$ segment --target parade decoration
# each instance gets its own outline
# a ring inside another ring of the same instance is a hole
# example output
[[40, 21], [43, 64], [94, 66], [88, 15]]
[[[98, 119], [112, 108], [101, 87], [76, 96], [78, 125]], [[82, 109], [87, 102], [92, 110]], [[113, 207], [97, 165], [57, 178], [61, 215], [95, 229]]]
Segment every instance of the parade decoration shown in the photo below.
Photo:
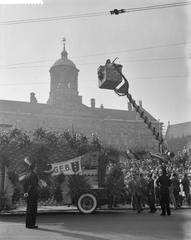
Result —
[[28, 157], [25, 157], [24, 160], [25, 163], [30, 167], [32, 164]]
[[82, 173], [81, 162], [81, 156], [74, 158], [67, 161], [57, 162], [59, 163], [53, 163], [49, 165], [51, 165], [51, 169], [47, 171], [44, 171], [47, 173], [51, 173], [52, 176], [55, 176], [60, 174], [69, 175], [80, 174]]

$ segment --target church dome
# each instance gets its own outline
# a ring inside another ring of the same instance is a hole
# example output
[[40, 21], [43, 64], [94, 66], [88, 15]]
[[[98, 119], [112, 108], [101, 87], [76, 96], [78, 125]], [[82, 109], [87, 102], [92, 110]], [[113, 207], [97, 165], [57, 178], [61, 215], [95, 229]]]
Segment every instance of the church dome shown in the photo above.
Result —
[[51, 68], [52, 70], [52, 67], [59, 66], [67, 66], [72, 67], [77, 69], [74, 63], [69, 59], [68, 58], [68, 54], [66, 50], [65, 49], [65, 41], [64, 43], [64, 48], [62, 52], [61, 53], [61, 58], [56, 61]]
[[57, 66], [71, 66], [76, 68], [75, 64], [69, 59], [65, 59], [61, 58], [62, 59], [59, 59], [54, 63], [52, 67]]

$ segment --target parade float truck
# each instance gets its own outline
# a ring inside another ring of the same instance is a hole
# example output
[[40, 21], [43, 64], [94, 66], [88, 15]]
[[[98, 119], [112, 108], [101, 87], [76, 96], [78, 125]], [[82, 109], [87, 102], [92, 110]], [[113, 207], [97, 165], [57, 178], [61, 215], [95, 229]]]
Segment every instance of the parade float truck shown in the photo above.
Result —
[[[68, 206], [72, 205], [76, 206], [81, 213], [88, 214], [92, 213], [98, 208], [108, 203], [108, 199], [106, 190], [104, 187], [105, 178], [106, 174], [106, 165], [102, 163], [104, 162], [104, 158], [100, 157], [100, 152], [91, 152], [81, 156], [66, 161], [56, 162], [58, 163], [53, 163], [49, 165], [50, 169], [46, 172], [51, 174], [53, 178], [60, 175], [64, 175], [64, 181], [60, 183], [60, 188], [62, 196], [62, 204]], [[75, 186], [71, 188], [71, 180]]]

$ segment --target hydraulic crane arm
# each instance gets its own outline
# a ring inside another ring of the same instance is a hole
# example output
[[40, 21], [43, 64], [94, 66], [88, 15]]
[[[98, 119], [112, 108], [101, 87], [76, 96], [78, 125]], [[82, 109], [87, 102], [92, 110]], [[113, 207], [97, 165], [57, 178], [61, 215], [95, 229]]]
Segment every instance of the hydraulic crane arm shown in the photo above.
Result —
[[105, 65], [98, 68], [98, 72], [99, 86], [101, 88], [114, 90], [117, 95], [122, 96], [126, 96], [136, 111], [143, 120], [144, 122], [151, 131], [154, 136], [159, 143], [160, 149], [161, 149], [161, 153], [166, 153], [171, 154], [170, 157], [174, 157], [174, 153], [170, 153], [164, 143], [164, 139], [162, 135], [163, 134], [160, 134], [158, 130], [149, 119], [149, 118], [143, 109], [138, 105], [129, 92], [129, 85], [128, 81], [122, 72], [122, 67], [120, 64], [116, 64], [114, 63], [115, 59], [112, 63], [108, 58]]

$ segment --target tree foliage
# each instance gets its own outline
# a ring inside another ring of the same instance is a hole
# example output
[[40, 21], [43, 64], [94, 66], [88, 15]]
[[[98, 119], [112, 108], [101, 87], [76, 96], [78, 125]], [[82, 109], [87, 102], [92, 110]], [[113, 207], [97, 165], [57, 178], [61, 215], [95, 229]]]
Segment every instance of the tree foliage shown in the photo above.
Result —
[[107, 178], [105, 187], [108, 195], [108, 199], [110, 200], [110, 205], [111, 207], [116, 205], [118, 203], [123, 202], [123, 199], [125, 191], [124, 176], [122, 170], [122, 169], [119, 163], [116, 163], [111, 169]]
[[[23, 160], [25, 156], [29, 156], [31, 161], [37, 163], [39, 177], [47, 182], [48, 188], [40, 190], [40, 198], [43, 200], [47, 200], [47, 198], [53, 196], [58, 202], [62, 201], [60, 184], [63, 180], [64, 176], [58, 176], [58, 178], [54, 179], [48, 174], [43, 171], [48, 164], [56, 162], [63, 161], [82, 155], [91, 151], [100, 151], [98, 175], [99, 186], [104, 186], [105, 182], [105, 177], [106, 167], [109, 162], [116, 165], [108, 177], [106, 186], [109, 194], [118, 198], [120, 196], [123, 189], [123, 178], [121, 174], [121, 170], [118, 164], [118, 158], [119, 152], [113, 148], [104, 148], [98, 136], [94, 134], [90, 140], [82, 134], [78, 133], [71, 133], [68, 131], [59, 132], [46, 130], [41, 128], [38, 128], [32, 132], [28, 132], [17, 129], [14, 129], [8, 132], [0, 133], [0, 162], [8, 167], [10, 172], [12, 172], [12, 176], [16, 179], [16, 176], [25, 170], [24, 164]], [[75, 175], [70, 177], [69, 184], [71, 197], [75, 203], [79, 194], [90, 189], [90, 186], [84, 176]], [[14, 198], [17, 199], [18, 195], [17, 193]]]
[[84, 176], [80, 175], [72, 175], [71, 177], [70, 175], [69, 182], [68, 186], [69, 184], [70, 193], [73, 203], [75, 203], [76, 205], [79, 195], [83, 193], [84, 192], [88, 192], [86, 191], [90, 190], [90, 185], [87, 181]]

